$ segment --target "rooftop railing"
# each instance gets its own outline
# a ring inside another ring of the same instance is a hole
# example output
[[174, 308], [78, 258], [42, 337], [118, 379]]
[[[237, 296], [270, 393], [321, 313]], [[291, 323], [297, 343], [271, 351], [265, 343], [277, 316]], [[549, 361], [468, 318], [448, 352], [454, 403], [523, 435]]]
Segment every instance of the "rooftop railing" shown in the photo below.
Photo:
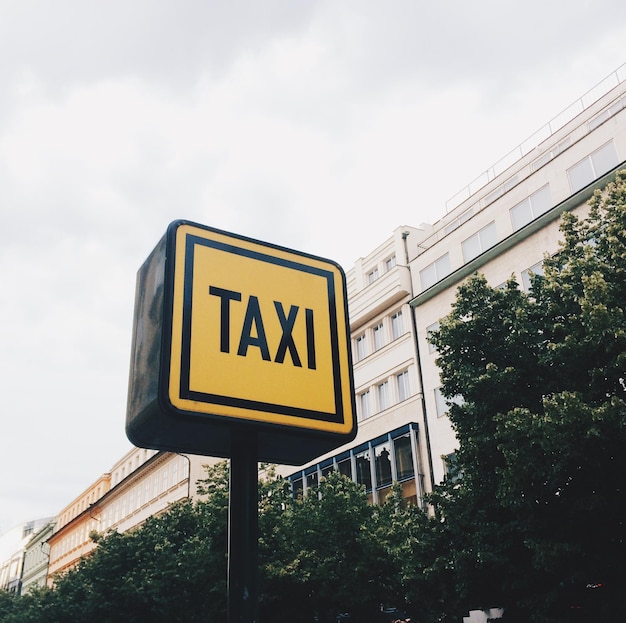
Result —
[[626, 62], [605, 78], [514, 149], [458, 192], [446, 202], [446, 213], [457, 207], [499, 175], [520, 160], [541, 143], [563, 127], [578, 115], [600, 99], [618, 85], [626, 80]]

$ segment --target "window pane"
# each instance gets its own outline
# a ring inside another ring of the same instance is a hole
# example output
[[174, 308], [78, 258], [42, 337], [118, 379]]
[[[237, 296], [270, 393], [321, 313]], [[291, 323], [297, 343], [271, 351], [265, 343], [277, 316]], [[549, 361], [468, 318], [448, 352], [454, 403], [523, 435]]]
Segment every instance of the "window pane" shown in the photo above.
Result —
[[618, 162], [617, 156], [613, 142], [610, 142], [591, 154], [591, 158], [595, 175], [596, 178], [607, 172], [616, 166], [617, 166]]
[[393, 339], [397, 339], [402, 335], [404, 331], [403, 332], [402, 312], [398, 311], [397, 313], [391, 316], [392, 328], [392, 335]]
[[473, 259], [479, 255], [481, 251], [480, 242], [480, 238], [478, 233], [474, 234], [474, 235], [462, 242], [462, 249], [464, 261], [468, 262]]
[[428, 333], [436, 331], [438, 330], [440, 325], [439, 322], [436, 322], [426, 327], [429, 353], [432, 353], [436, 351], [436, 349], [435, 345], [431, 343], [428, 337]]
[[436, 276], [437, 280], [439, 280], [446, 276], [451, 272], [449, 254], [447, 253], [435, 261], [436, 272]]
[[338, 462], [337, 466], [340, 473], [341, 474], [351, 479], [352, 479], [352, 473], [351, 460], [348, 456], [348, 458]]
[[567, 171], [570, 182], [571, 190], [574, 192], [584, 187], [593, 181], [594, 175], [590, 159], [588, 157], [572, 167]]
[[292, 482], [292, 488], [294, 497], [298, 497], [302, 495], [303, 491], [303, 482], [302, 478], [297, 478], [299, 479], [294, 479]]
[[370, 491], [372, 487], [371, 479], [370, 458], [370, 454], [369, 449], [356, 455], [356, 459], [357, 483], [365, 486], [368, 491]]
[[408, 378], [408, 371], [405, 370], [397, 375], [398, 397], [399, 401], [403, 401], [408, 399], [409, 395]]
[[361, 419], [366, 419], [371, 415], [370, 411], [369, 396], [369, 390], [360, 394], [360, 403]]
[[367, 355], [367, 349], [366, 344], [365, 335], [362, 335], [356, 338], [357, 361], [364, 359]]
[[306, 475], [307, 487], [307, 488], [312, 489], [313, 489], [317, 488], [318, 484], [318, 475], [317, 471], [314, 471]]
[[376, 351], [384, 346], [384, 338], [383, 327], [382, 323], [373, 328], [374, 340], [374, 347]]
[[528, 198], [510, 209], [510, 214], [513, 230], [516, 231], [531, 221], [533, 216], [529, 199]]
[[397, 475], [397, 480], [402, 480], [413, 476], [414, 474], [410, 435], [408, 433], [393, 440]]
[[420, 271], [420, 278], [422, 289], [424, 290], [428, 288], [434, 284], [437, 280], [435, 264], [433, 263]]
[[374, 451], [375, 455], [376, 481], [376, 488], [387, 486], [392, 483], [392, 476], [390, 454], [390, 443], [386, 443], [375, 447]]
[[530, 197], [530, 201], [532, 209], [532, 216], [535, 218], [548, 211], [553, 206], [548, 184], [542, 188], [534, 193]]
[[388, 382], [389, 381], [385, 381], [377, 386], [379, 411], [382, 411], [388, 408], [390, 403], [389, 399]]

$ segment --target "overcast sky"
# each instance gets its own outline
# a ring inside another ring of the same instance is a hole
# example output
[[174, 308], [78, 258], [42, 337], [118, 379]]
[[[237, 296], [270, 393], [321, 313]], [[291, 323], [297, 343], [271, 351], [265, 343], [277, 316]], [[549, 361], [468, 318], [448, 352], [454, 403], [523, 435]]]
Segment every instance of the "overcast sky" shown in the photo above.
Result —
[[626, 4], [621, 0], [486, 1], [421, 2], [405, 0], [176, 0], [0, 0], [0, 519], [0, 533], [26, 520], [55, 515], [130, 449], [124, 427], [136, 271], [173, 220], [183, 218], [335, 260], [347, 270], [400, 226], [437, 221], [445, 212], [445, 201], [626, 61]]

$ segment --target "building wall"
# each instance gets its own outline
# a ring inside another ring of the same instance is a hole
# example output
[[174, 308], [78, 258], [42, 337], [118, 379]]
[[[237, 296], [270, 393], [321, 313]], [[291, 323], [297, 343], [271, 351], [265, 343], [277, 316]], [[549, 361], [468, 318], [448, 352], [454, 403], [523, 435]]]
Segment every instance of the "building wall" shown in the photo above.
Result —
[[[456, 450], [457, 441], [446, 412], [448, 407], [439, 390], [441, 383], [434, 350], [427, 335], [450, 310], [460, 283], [475, 272], [482, 272], [492, 286], [499, 286], [513, 276], [524, 289], [528, 287], [528, 272], [541, 270], [543, 256], [557, 252], [560, 237], [559, 216], [566, 210], [584, 213], [593, 190], [604, 185], [616, 168], [626, 161], [626, 64], [621, 69], [501, 161], [458, 197], [446, 215], [434, 224], [397, 228], [389, 239], [358, 261], [347, 274], [349, 312], [359, 433], [355, 441], [298, 468], [279, 468], [279, 472], [289, 477], [296, 491], [305, 490], [348, 453], [353, 461], [352, 477], [358, 480], [354, 455], [368, 451], [374, 480], [369, 494], [373, 502], [383, 498], [376, 491], [375, 449], [383, 437], [408, 425], [414, 438], [416, 469], [414, 480], [418, 498], [446, 476], [446, 458]], [[410, 388], [409, 398], [399, 400], [396, 374], [406, 370]], [[403, 326], [402, 336], [391, 336], [391, 318], [401, 311]], [[387, 380], [389, 397], [385, 408], [381, 408], [379, 386]]]
[[22, 578], [22, 594], [26, 594], [35, 588], [45, 586], [47, 577], [50, 552], [50, 547], [47, 540], [51, 535], [57, 519], [52, 519], [40, 530], [32, 537], [25, 548]]
[[[583, 215], [587, 209], [587, 201], [595, 188], [603, 186], [616, 168], [623, 166], [626, 156], [626, 82], [622, 82], [611, 91], [518, 161], [512, 170], [507, 170], [436, 223], [430, 240], [417, 242], [412, 246], [418, 252], [411, 262], [411, 273], [416, 297], [412, 300], [417, 330], [428, 425], [430, 431], [434, 482], [440, 482], [445, 474], [445, 457], [456, 449], [456, 439], [437, 391], [440, 385], [439, 372], [435, 362], [437, 354], [428, 342], [428, 332], [449, 312], [459, 285], [470, 274], [481, 272], [492, 286], [501, 285], [513, 276], [523, 289], [528, 287], [528, 270], [539, 271], [543, 257], [557, 252], [560, 237], [559, 217], [566, 210]], [[464, 254], [464, 243], [490, 225], [491, 236], [478, 256], [470, 259]], [[437, 280], [429, 285], [427, 279], [429, 266], [445, 254], [449, 255], [449, 272], [438, 276]], [[519, 215], [534, 200], [541, 213], [534, 215], [526, 225], [520, 226]], [[589, 168], [588, 175], [575, 172]], [[515, 184], [505, 182], [515, 179]]]
[[[124, 532], [139, 526], [149, 517], [163, 512], [171, 503], [187, 498], [195, 498], [197, 494], [197, 480], [205, 476], [203, 465], [214, 463], [216, 459], [198, 456], [133, 448], [113, 466], [110, 473], [106, 474], [60, 513], [68, 521], [59, 524], [48, 541], [50, 548], [50, 558], [47, 583], [52, 585], [56, 576], [75, 566], [83, 556], [87, 555], [97, 546], [89, 535], [94, 531], [101, 533], [112, 531]], [[98, 499], [91, 496], [92, 491], [106, 491]], [[85, 497], [92, 501], [86, 506], [82, 503]], [[79, 514], [75, 514], [76, 509], [84, 509]]]

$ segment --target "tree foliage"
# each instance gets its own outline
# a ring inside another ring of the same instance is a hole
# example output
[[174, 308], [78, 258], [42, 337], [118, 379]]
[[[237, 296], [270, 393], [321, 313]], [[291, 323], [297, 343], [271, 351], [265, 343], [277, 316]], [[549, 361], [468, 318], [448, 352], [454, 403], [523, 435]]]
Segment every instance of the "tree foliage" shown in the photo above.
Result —
[[501, 289], [491, 288], [483, 277], [477, 274], [460, 287], [453, 309], [431, 338], [438, 348], [444, 395], [462, 395], [463, 403], [452, 406], [449, 414], [460, 443], [457, 460], [462, 473], [461, 481], [445, 483], [432, 498], [453, 546], [453, 554], [444, 558], [465, 602], [473, 607], [506, 605], [509, 620], [569, 620], [576, 613], [599, 620], [623, 609], [626, 574], [624, 532], [625, 499], [621, 476], [626, 472], [626, 374], [626, 173], [619, 171], [614, 182], [593, 197], [587, 217], [564, 213], [561, 229], [563, 237], [558, 254], [544, 259], [544, 274], [533, 277], [531, 293], [524, 294], [512, 279]]

